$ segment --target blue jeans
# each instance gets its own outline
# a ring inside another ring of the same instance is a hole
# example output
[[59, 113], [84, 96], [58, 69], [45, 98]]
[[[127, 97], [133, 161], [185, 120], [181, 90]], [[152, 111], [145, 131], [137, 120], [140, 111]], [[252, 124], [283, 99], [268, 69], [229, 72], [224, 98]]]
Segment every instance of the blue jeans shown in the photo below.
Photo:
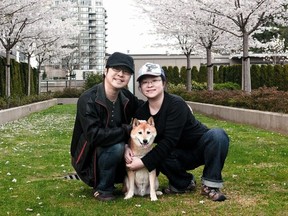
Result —
[[122, 143], [114, 144], [114, 145], [107, 147], [98, 147], [96, 151], [97, 151], [97, 185], [94, 191], [98, 191], [104, 194], [112, 194], [114, 189], [114, 183], [116, 183], [119, 179], [121, 175], [125, 173], [124, 152], [125, 148], [125, 144], [124, 142]]
[[220, 129], [211, 129], [205, 133], [197, 143], [196, 148], [190, 149], [174, 149], [171, 153], [169, 157], [160, 165], [159, 171], [166, 175], [171, 185], [180, 190], [185, 190], [192, 180], [194, 180], [194, 176], [186, 171], [192, 170], [204, 164], [204, 169], [202, 175], [202, 183], [209, 187], [221, 188], [223, 185], [222, 174], [221, 174], [228, 151], [229, 143], [229, 139], [227, 135], [224, 130]]

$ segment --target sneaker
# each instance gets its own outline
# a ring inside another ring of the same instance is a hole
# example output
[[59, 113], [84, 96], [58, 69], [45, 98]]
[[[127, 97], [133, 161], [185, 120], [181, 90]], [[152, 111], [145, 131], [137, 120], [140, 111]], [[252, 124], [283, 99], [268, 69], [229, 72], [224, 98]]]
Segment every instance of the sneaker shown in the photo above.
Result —
[[164, 194], [177, 194], [181, 193], [179, 194], [183, 193], [192, 192], [196, 190], [196, 181], [192, 180], [191, 181], [190, 183], [185, 190], [179, 190], [175, 188], [175, 187], [170, 184], [169, 185], [167, 189], [166, 187], [163, 191]]
[[220, 192], [219, 188], [212, 188], [205, 185], [202, 185], [201, 190], [201, 195], [205, 195], [206, 196], [210, 199], [214, 201], [222, 201], [226, 200], [226, 198], [224, 194]]
[[112, 194], [104, 194], [100, 192], [97, 191], [93, 194], [96, 199], [100, 201], [110, 201], [115, 199], [115, 196]]

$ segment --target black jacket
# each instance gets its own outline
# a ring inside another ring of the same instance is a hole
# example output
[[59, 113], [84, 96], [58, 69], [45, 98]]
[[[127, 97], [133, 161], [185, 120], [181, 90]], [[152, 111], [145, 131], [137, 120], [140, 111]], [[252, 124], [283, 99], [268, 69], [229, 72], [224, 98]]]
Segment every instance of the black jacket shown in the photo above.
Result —
[[130, 123], [136, 110], [143, 102], [139, 100], [127, 89], [122, 89], [119, 94], [122, 109], [123, 123], [122, 127], [108, 128], [108, 123], [110, 118], [107, 106], [106, 105], [106, 100], [103, 83], [96, 85], [82, 94], [79, 98], [77, 104], [77, 110], [70, 150], [72, 158], [72, 164], [80, 178], [87, 184], [92, 187], [96, 186], [96, 146], [107, 146], [122, 142], [127, 142], [130, 134]]

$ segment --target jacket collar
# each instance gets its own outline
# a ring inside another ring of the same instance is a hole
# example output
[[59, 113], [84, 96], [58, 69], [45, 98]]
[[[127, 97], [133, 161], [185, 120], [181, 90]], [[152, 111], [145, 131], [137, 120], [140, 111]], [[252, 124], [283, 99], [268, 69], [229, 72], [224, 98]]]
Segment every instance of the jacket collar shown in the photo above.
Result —
[[[104, 82], [101, 82], [101, 83], [97, 85], [97, 90], [95, 101], [98, 102], [96, 101], [103, 103], [101, 104], [106, 104], [106, 97], [104, 85]], [[120, 98], [120, 102], [121, 101], [123, 105], [125, 104], [130, 100], [123, 94], [123, 90], [120, 90], [119, 93], [118, 98]]]

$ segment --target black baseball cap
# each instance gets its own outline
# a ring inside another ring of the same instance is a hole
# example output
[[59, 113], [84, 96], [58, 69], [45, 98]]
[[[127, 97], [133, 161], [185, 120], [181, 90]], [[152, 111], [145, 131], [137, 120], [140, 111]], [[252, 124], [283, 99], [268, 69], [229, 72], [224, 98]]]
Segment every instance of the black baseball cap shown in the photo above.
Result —
[[135, 68], [134, 61], [132, 57], [126, 54], [118, 52], [115, 52], [111, 55], [110, 55], [106, 63], [106, 68], [118, 66], [126, 66], [129, 70], [130, 68], [131, 73], [134, 74]]

